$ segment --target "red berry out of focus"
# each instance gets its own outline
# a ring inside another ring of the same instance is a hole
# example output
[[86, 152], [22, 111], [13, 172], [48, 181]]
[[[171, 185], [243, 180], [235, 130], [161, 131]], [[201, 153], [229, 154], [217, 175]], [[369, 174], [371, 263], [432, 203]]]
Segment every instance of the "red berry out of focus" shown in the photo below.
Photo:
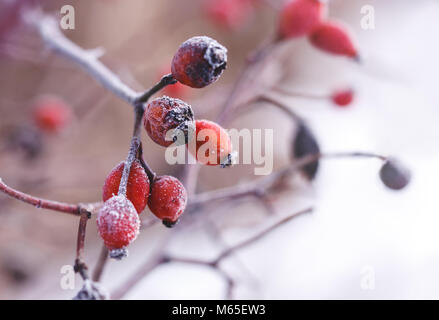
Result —
[[71, 121], [73, 117], [71, 108], [63, 101], [55, 97], [43, 97], [38, 100], [34, 106], [33, 115], [34, 121], [38, 128], [45, 132], [52, 133], [56, 133], [60, 131], [66, 127]]
[[354, 91], [351, 89], [345, 89], [343, 90], [338, 90], [334, 92], [331, 96], [331, 99], [334, 104], [338, 106], [343, 107], [347, 106], [351, 104], [354, 98]]
[[319, 49], [331, 54], [342, 55], [355, 59], [359, 59], [358, 51], [354, 43], [350, 34], [345, 26], [339, 23], [331, 22], [327, 22], [316, 27], [312, 33], [309, 38], [312, 44]]
[[227, 49], [215, 40], [205, 36], [196, 36], [198, 37], [193, 37], [182, 43], [173, 58], [171, 68], [173, 76], [180, 82], [188, 86], [195, 88], [202, 88], [216, 81], [225, 69], [227, 62]]
[[235, 30], [242, 26], [249, 18], [252, 13], [253, 8], [250, 0], [207, 0], [205, 6], [205, 10], [208, 17], [211, 21], [218, 25], [227, 29]]
[[[127, 191], [126, 196], [132, 203], [139, 214], [143, 211], [147, 204], [150, 190], [150, 183], [147, 175], [144, 169], [138, 160], [135, 160], [132, 164], [127, 184]], [[103, 202], [118, 194], [120, 182], [122, 177], [125, 164], [125, 162], [122, 162], [115, 167], [114, 167], [107, 177], [103, 187]]]
[[232, 144], [229, 136], [225, 129], [216, 123], [208, 120], [195, 120], [196, 132], [196, 139], [192, 139], [187, 146], [192, 155], [202, 164], [211, 166], [220, 165], [223, 167], [229, 166], [233, 164], [232, 149]]
[[144, 126], [146, 131], [151, 139], [158, 144], [165, 147], [170, 146], [173, 142], [177, 142], [177, 144], [186, 144], [194, 130], [194, 117], [192, 109], [190, 105], [179, 99], [163, 96], [150, 102], [146, 108], [144, 116]]
[[177, 178], [170, 176], [160, 176], [153, 182], [148, 204], [151, 211], [157, 218], [161, 219], [164, 225], [168, 227], [172, 227], [177, 223], [179, 218], [183, 213], [186, 207], [187, 201], [187, 192], [183, 185]]
[[98, 230], [106, 246], [109, 250], [120, 249], [124, 248], [134, 241], [139, 232], [140, 222], [137, 212], [132, 203], [123, 195], [118, 195], [112, 197], [106, 201], [98, 212], [97, 221]]
[[282, 39], [299, 37], [307, 35], [312, 32], [314, 28], [322, 22], [325, 16], [326, 10], [326, 5], [317, 0], [290, 0], [285, 4], [280, 13], [279, 31], [279, 35]]

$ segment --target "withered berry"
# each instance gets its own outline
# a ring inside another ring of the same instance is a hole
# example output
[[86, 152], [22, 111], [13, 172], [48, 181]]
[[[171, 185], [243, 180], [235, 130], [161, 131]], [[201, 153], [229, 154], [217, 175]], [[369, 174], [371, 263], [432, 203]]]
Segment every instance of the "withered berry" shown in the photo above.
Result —
[[380, 178], [384, 185], [393, 190], [401, 190], [407, 186], [411, 179], [411, 175], [410, 171], [397, 160], [390, 157], [383, 165], [380, 170], [379, 174]]
[[171, 68], [173, 76], [180, 82], [188, 86], [195, 88], [202, 88], [216, 81], [222, 73], [226, 67], [227, 61], [227, 49], [216, 41], [206, 36], [198, 36], [189, 39], [181, 44], [173, 59]]
[[331, 22], [327, 22], [321, 24], [314, 29], [309, 38], [312, 44], [316, 47], [324, 51], [329, 53], [338, 55], [342, 55], [358, 60], [359, 58], [358, 51], [346, 27], [339, 23]]
[[192, 109], [190, 105], [179, 99], [163, 96], [150, 102], [146, 108], [144, 116], [144, 126], [150, 138], [159, 145], [166, 147], [170, 145], [174, 142], [181, 143], [186, 143], [191, 137], [194, 131], [194, 117]]
[[[293, 158], [299, 159], [303, 157], [312, 155], [320, 153], [320, 148], [317, 141], [309, 127], [301, 121], [298, 128], [295, 136], [293, 145], [292, 154]], [[315, 177], [318, 170], [319, 164], [318, 160], [303, 167], [302, 172], [309, 180], [313, 180]]]
[[321, 2], [317, 0], [289, 0], [284, 6], [280, 13], [279, 31], [279, 35], [281, 39], [289, 38], [293, 38], [308, 35], [315, 27], [321, 23], [325, 16], [326, 6]]
[[[135, 160], [132, 164], [127, 184], [127, 191], [126, 196], [132, 203], [139, 214], [143, 211], [147, 204], [150, 188], [150, 183], [147, 175], [144, 169], [138, 160]], [[125, 162], [122, 162], [112, 169], [106, 179], [103, 188], [103, 201], [106, 201], [118, 193], [120, 183], [123, 173]]]
[[168, 227], [172, 227], [177, 223], [179, 218], [186, 208], [187, 200], [187, 192], [183, 185], [177, 178], [170, 176], [159, 176], [153, 183], [150, 197], [149, 198], [148, 205], [151, 211], [157, 218], [161, 219], [164, 225]]
[[126, 255], [125, 247], [135, 240], [139, 232], [140, 222], [137, 212], [132, 203], [123, 195], [118, 195], [112, 197], [106, 201], [98, 212], [97, 221], [98, 230], [106, 246], [110, 251], [110, 256], [114, 258], [119, 259]]
[[232, 165], [234, 160], [233, 157], [231, 140], [226, 130], [216, 123], [208, 120], [195, 120], [196, 130], [196, 139], [192, 139], [187, 146], [192, 155], [197, 159], [197, 161], [205, 165], [212, 165], [210, 166], [220, 165], [224, 167]]

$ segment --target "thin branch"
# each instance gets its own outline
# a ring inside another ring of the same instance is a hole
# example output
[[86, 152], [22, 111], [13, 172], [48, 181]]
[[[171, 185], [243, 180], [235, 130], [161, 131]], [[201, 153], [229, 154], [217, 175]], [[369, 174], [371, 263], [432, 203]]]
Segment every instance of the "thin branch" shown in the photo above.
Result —
[[134, 102], [137, 103], [143, 103], [148, 101], [150, 97], [167, 86], [168, 85], [174, 84], [178, 81], [173, 77], [172, 73], [167, 75], [163, 76], [159, 82], [154, 86], [137, 97]]
[[173, 84], [176, 82], [172, 75], [166, 75], [154, 86], [144, 92], [137, 92], [122, 82], [118, 76], [108, 68], [99, 60], [100, 54], [96, 54], [96, 49], [85, 50], [64, 36], [58, 26], [58, 22], [53, 16], [45, 14], [40, 10], [32, 9], [24, 12], [24, 20], [28, 23], [36, 27], [41, 36], [44, 41], [50, 48], [71, 61], [77, 64], [105, 88], [117, 96], [135, 107], [137, 104], [146, 102], [151, 96], [168, 85]]
[[274, 48], [277, 43], [276, 38], [269, 37], [261, 46], [261, 47], [250, 53], [247, 58], [244, 65], [233, 86], [232, 90], [226, 99], [223, 106], [221, 111], [217, 118], [217, 122], [222, 123], [226, 121], [233, 113], [235, 103], [237, 99], [242, 92], [243, 85], [246, 85], [249, 78], [254, 69], [270, 52]]
[[253, 244], [260, 239], [266, 235], [274, 230], [290, 221], [294, 218], [298, 216], [303, 214], [312, 212], [313, 208], [312, 207], [299, 211], [291, 215], [286, 217], [278, 222], [267, 228], [250, 238], [235, 245], [222, 252], [211, 264], [217, 265], [223, 260], [235, 252], [241, 249]]
[[250, 238], [235, 245], [225, 250], [213, 260], [206, 260], [191, 258], [179, 257], [175, 257], [164, 254], [162, 250], [160, 249], [155, 252], [152, 257], [147, 260], [131, 277], [111, 294], [112, 299], [120, 299], [127, 293], [141, 280], [162, 264], [173, 263], [180, 263], [200, 265], [212, 268], [222, 276], [227, 281], [227, 298], [230, 298], [234, 286], [234, 282], [227, 272], [218, 267], [220, 262], [231, 254], [252, 244], [262, 238], [282, 225], [292, 220], [293, 218], [305, 213], [312, 212], [312, 207], [295, 213], [285, 218], [271, 226], [263, 230]]
[[[88, 210], [84, 210], [84, 205], [78, 204], [71, 204], [62, 202], [54, 201], [32, 196], [30, 195], [14, 189], [5, 184], [0, 177], [0, 190], [7, 195], [16, 199], [34, 206], [37, 208], [42, 208], [55, 211], [62, 212], [78, 216], [83, 212]], [[95, 204], [89, 204], [94, 206]]]
[[42, 38], [49, 47], [61, 55], [74, 62], [80, 66], [106, 89], [110, 91], [123, 100], [133, 105], [139, 94], [125, 84], [111, 71], [104, 65], [99, 60], [94, 52], [85, 50], [68, 39], [63, 35], [58, 26], [58, 21], [52, 16], [45, 14], [41, 11], [32, 9], [25, 12], [24, 19], [30, 24], [36, 27]]
[[281, 87], [276, 86], [271, 88], [271, 91], [283, 94], [284, 95], [296, 98], [300, 98], [314, 100], [324, 100], [330, 98], [330, 95], [326, 94], [322, 94], [310, 93], [294, 91], [287, 90]]
[[283, 178], [320, 159], [343, 158], [373, 158], [385, 161], [389, 158], [383, 155], [369, 152], [335, 152], [333, 153], [322, 153], [306, 156], [297, 160], [297, 161], [285, 168], [259, 179], [259, 180], [226, 188], [210, 191], [194, 195], [189, 201], [188, 205], [188, 209], [191, 210], [200, 206], [208, 204], [214, 204], [214, 202], [228, 200], [241, 199], [248, 196], [261, 197], [265, 195], [269, 190], [280, 182]]
[[125, 162], [124, 167], [118, 192], [119, 195], [126, 195], [128, 182], [130, 171], [132, 164], [134, 161], [140, 145], [140, 139], [138, 136], [134, 136], [131, 141], [131, 144], [129, 152], [127, 158]]
[[166, 263], [165, 258], [163, 255], [163, 249], [167, 241], [163, 244], [153, 253], [137, 271], [130, 275], [130, 277], [125, 281], [110, 295], [112, 299], [120, 300], [124, 296], [141, 280], [159, 266], [163, 263]]
[[84, 247], [86, 231], [86, 226], [89, 219], [91, 215], [89, 212], [83, 212], [80, 217], [78, 231], [77, 242], [76, 257], [74, 266], [75, 272], [79, 273], [84, 281], [85, 280], [89, 279], [88, 271], [88, 267], [84, 261], [83, 258]]
[[102, 248], [97, 262], [95, 267], [93, 271], [92, 278], [93, 281], [98, 282], [100, 281], [103, 273], [103, 271], [108, 260], [108, 250], [105, 245], [102, 245]]

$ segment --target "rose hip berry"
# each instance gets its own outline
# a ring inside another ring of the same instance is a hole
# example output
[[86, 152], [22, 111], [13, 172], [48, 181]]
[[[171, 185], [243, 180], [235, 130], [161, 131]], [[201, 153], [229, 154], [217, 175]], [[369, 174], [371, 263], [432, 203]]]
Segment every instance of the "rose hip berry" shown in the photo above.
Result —
[[198, 37], [193, 37], [181, 44], [173, 59], [171, 68], [173, 76], [180, 82], [188, 86], [195, 88], [202, 88], [216, 81], [222, 73], [226, 67], [227, 61], [227, 49], [215, 40], [205, 36], [196, 36]]
[[179, 218], [186, 208], [187, 200], [187, 192], [183, 185], [177, 178], [170, 176], [159, 176], [153, 183], [150, 197], [149, 198], [148, 205], [151, 211], [157, 218], [161, 219], [164, 225], [168, 227], [172, 227], [177, 223]]
[[163, 96], [150, 102], [146, 108], [144, 116], [144, 126], [150, 138], [159, 145], [166, 147], [175, 142], [180, 145], [188, 142], [194, 130], [194, 118], [192, 109], [190, 105], [179, 99]]
[[345, 89], [343, 90], [338, 90], [333, 93], [330, 98], [331, 98], [332, 102], [338, 106], [343, 107], [350, 105], [352, 103], [354, 96], [354, 91], [351, 89]]
[[221, 126], [214, 122], [206, 120], [195, 120], [196, 132], [196, 139], [194, 139], [188, 144], [188, 148], [191, 153], [200, 163], [213, 166], [216, 165], [220, 165], [223, 167], [229, 166], [233, 164], [232, 145], [229, 135]]
[[317, 0], [291, 0], [286, 3], [280, 13], [279, 34], [280, 38], [293, 38], [308, 35], [315, 27], [321, 23], [325, 16], [326, 6], [321, 2]]
[[137, 212], [132, 203], [124, 195], [116, 195], [107, 200], [99, 211], [97, 219], [97, 224], [100, 235], [103, 239], [106, 246], [110, 251], [110, 256], [114, 258], [122, 258], [125, 254], [125, 247], [135, 240], [139, 232], [140, 222]]
[[355, 59], [359, 58], [357, 49], [346, 27], [339, 23], [331, 22], [326, 22], [316, 27], [310, 36], [310, 40], [313, 45], [318, 48], [324, 51], [329, 53], [339, 55], [343, 55]]
[[60, 131], [68, 125], [72, 119], [72, 112], [70, 107], [66, 103], [59, 99], [55, 97], [43, 97], [38, 100], [35, 105], [33, 115], [34, 121], [38, 128], [46, 132], [51, 133], [55, 133]]
[[[150, 188], [150, 183], [147, 175], [144, 169], [138, 160], [134, 160], [131, 167], [127, 185], [127, 197], [132, 203], [139, 214], [143, 211], [147, 204]], [[115, 195], [117, 195], [125, 164], [125, 162], [122, 162], [115, 167], [114, 167], [107, 177], [103, 187], [103, 201], [106, 201]]]

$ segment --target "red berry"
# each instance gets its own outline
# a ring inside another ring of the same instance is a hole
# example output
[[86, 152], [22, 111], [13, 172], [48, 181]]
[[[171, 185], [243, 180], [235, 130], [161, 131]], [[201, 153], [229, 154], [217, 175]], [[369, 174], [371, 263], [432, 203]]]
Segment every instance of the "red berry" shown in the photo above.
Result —
[[166, 147], [170, 145], [174, 142], [181, 144], [187, 143], [189, 137], [194, 130], [193, 113], [191, 106], [183, 101], [182, 100], [163, 96], [150, 102], [146, 108], [144, 116], [144, 126], [150, 138], [159, 145]]
[[164, 225], [168, 227], [172, 227], [177, 223], [179, 218], [186, 208], [187, 200], [187, 192], [183, 185], [177, 178], [170, 176], [160, 176], [152, 183], [152, 189], [148, 204], [151, 211], [156, 217], [162, 220]]
[[351, 58], [358, 59], [358, 52], [356, 48], [346, 27], [338, 23], [331, 22], [327, 22], [322, 24], [314, 29], [314, 30], [310, 36], [310, 40], [313, 45], [318, 48], [329, 53], [338, 55], [342, 55], [347, 56]]
[[245, 23], [251, 13], [252, 9], [251, 4], [249, 0], [207, 0], [205, 9], [208, 16], [213, 22], [223, 27], [230, 29], [236, 29]]
[[55, 97], [44, 97], [39, 99], [36, 103], [34, 107], [34, 111], [33, 116], [37, 127], [46, 132], [50, 133], [54, 133], [58, 132], [63, 129], [69, 124], [72, 119], [72, 112], [70, 107], [66, 103], [59, 99]]
[[343, 107], [347, 106], [352, 103], [354, 96], [354, 91], [351, 89], [346, 89], [344, 90], [340, 90], [336, 91], [331, 95], [331, 99], [335, 105], [336, 104], [338, 106]]
[[233, 160], [232, 157], [232, 144], [229, 136], [225, 129], [216, 123], [206, 120], [195, 120], [196, 130], [196, 139], [194, 139], [188, 144], [188, 148], [191, 153], [197, 160], [199, 162], [206, 165], [220, 165], [224, 167], [232, 165]]
[[195, 88], [202, 88], [216, 81], [226, 67], [227, 61], [227, 49], [215, 40], [205, 36], [197, 36], [189, 39], [182, 44], [177, 51], [173, 59], [171, 68], [173, 76], [180, 82], [188, 86]]
[[317, 0], [292, 0], [287, 2], [281, 11], [280, 15], [279, 34], [281, 38], [293, 38], [308, 35], [315, 27], [321, 23], [325, 16], [326, 6], [321, 2]]
[[[144, 169], [138, 160], [136, 160], [132, 163], [128, 180], [126, 196], [132, 203], [139, 214], [143, 211], [147, 204], [150, 188], [150, 183], [147, 175]], [[125, 162], [122, 162], [115, 167], [114, 167], [107, 177], [103, 187], [103, 201], [106, 201], [115, 195], [117, 195], [125, 164]]]
[[137, 236], [139, 232], [140, 222], [138, 215], [132, 203], [123, 195], [117, 195], [106, 201], [98, 212], [97, 224], [100, 235], [103, 239], [106, 246], [109, 250], [122, 249], [129, 245]]

